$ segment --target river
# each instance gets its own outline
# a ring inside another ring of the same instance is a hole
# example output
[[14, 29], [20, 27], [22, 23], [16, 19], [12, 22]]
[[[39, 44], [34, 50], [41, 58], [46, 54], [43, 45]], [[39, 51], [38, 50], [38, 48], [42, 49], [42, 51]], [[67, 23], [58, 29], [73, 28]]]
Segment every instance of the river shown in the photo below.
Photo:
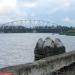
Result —
[[34, 61], [34, 50], [36, 43], [39, 38], [43, 38], [43, 40], [47, 37], [49, 36], [50, 37], [53, 39], [56, 38], [60, 38], [63, 43], [64, 44], [66, 48], [66, 52], [68, 52], [74, 50], [75, 50], [75, 36], [69, 36], [56, 34], [44, 33], [12, 33], [4, 34], [6, 33], [1, 33], [0, 36], [0, 68], [9, 66], [18, 64], [22, 64], [29, 63]]

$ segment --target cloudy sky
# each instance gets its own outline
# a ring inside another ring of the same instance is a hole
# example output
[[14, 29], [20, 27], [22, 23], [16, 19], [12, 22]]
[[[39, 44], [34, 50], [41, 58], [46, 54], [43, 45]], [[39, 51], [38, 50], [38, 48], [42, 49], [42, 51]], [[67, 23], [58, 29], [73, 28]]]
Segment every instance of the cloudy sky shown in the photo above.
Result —
[[75, 12], [75, 0], [0, 0], [0, 23], [4, 23], [10, 21], [18, 19], [22, 19], [23, 17], [23, 19], [27, 17], [35, 17], [39, 19], [42, 19], [47, 20], [51, 22], [55, 22], [53, 23], [69, 26], [75, 26], [75, 14], [74, 16]]

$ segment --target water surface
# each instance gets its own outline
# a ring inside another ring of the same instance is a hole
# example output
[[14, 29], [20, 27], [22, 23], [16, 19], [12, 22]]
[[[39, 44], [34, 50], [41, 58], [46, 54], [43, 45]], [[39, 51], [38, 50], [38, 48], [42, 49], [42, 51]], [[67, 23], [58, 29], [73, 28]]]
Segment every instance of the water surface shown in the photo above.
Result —
[[12, 65], [20, 64], [29, 63], [34, 61], [34, 50], [36, 43], [39, 38], [43, 38], [44, 39], [49, 36], [50, 37], [53, 39], [57, 37], [60, 38], [63, 43], [66, 47], [66, 51], [68, 52], [74, 50], [75, 50], [75, 36], [71, 36], [61, 35], [56, 34], [54, 35], [55, 34], [43, 33], [10, 33], [8, 34], [0, 34], [0, 67], [4, 67]]

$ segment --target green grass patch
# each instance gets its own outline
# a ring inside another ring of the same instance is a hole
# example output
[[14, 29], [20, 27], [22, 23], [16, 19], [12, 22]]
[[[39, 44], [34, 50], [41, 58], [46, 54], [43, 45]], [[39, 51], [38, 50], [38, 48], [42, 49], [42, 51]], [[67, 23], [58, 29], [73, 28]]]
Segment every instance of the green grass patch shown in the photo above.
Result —
[[75, 36], [75, 32], [65, 32], [61, 33], [61, 35], [64, 35]]
[[75, 36], [75, 31], [70, 31], [72, 30], [61, 33], [61, 35], [64, 35]]

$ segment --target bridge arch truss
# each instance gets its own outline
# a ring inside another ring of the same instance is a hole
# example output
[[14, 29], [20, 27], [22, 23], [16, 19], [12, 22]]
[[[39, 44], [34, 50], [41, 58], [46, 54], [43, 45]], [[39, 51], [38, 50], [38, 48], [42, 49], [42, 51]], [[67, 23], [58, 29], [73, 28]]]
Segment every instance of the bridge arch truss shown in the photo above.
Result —
[[49, 21], [39, 20], [18, 20], [16, 21], [8, 22], [3, 24], [2, 26], [23, 26], [28, 27], [41, 26], [51, 26], [52, 25]]

